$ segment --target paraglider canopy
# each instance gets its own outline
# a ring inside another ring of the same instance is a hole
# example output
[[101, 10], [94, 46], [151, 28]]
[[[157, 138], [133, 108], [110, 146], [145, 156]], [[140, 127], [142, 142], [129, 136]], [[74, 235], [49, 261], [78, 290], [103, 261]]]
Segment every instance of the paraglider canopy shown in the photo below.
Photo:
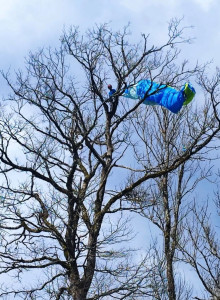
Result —
[[170, 86], [153, 82], [150, 80], [144, 79], [127, 88], [123, 94], [124, 97], [134, 99], [144, 100], [143, 103], [147, 105], [161, 105], [169, 110], [174, 113], [178, 113], [183, 105], [187, 105], [191, 102], [195, 95], [195, 89], [188, 83], [185, 84], [181, 90], [177, 90]]

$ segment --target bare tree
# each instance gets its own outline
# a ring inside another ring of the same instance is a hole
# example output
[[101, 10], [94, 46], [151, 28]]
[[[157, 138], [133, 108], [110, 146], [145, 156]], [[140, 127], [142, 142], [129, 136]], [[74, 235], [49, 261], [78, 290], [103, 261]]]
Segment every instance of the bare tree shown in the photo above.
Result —
[[[159, 130], [165, 130], [171, 120], [172, 128], [182, 128], [185, 117], [189, 126], [192, 117], [186, 108], [175, 117], [161, 108], [155, 109], [142, 105], [143, 100], [135, 102], [126, 100], [121, 97], [126, 87], [135, 83], [143, 77], [178, 88], [184, 81], [203, 70], [199, 66], [189, 69], [186, 60], [182, 64], [174, 65], [179, 53], [176, 45], [190, 41], [183, 38], [184, 29], [179, 29], [179, 21], [174, 20], [170, 23], [167, 43], [160, 46], [148, 46], [148, 36], [143, 35], [141, 43], [135, 44], [129, 41], [128, 27], [120, 32], [112, 32], [107, 25], [100, 26], [82, 36], [75, 27], [64, 33], [59, 50], [43, 50], [29, 56], [26, 63], [26, 72], [18, 71], [16, 75], [16, 81], [11, 80], [9, 74], [2, 73], [12, 91], [11, 95], [6, 99], [10, 106], [6, 107], [0, 121], [1, 142], [0, 153], [2, 182], [1, 187], [2, 198], [1, 205], [1, 241], [0, 254], [2, 275], [8, 274], [18, 279], [13, 286], [1, 285], [1, 297], [6, 298], [9, 294], [27, 299], [58, 299], [106, 299], [110, 296], [119, 299], [135, 299], [155, 296], [154, 289], [151, 284], [155, 271], [150, 255], [134, 264], [131, 257], [132, 250], [125, 246], [129, 238], [130, 229], [124, 218], [129, 211], [140, 209], [137, 204], [141, 202], [145, 207], [154, 205], [146, 189], [141, 190], [142, 184], [157, 178], [160, 184], [167, 181], [167, 174], [184, 167], [185, 163], [203, 151], [208, 151], [207, 147], [217, 136], [220, 129], [216, 98], [211, 98], [201, 119], [190, 129], [192, 139], [185, 152], [181, 151], [180, 147], [172, 144], [172, 138], [177, 132], [167, 131], [163, 138], [169, 140], [169, 146], [163, 156], [157, 156], [157, 148], [164, 140], [152, 140]], [[177, 228], [172, 228], [171, 236], [166, 237], [166, 257], [173, 259], [176, 242]], [[167, 273], [170, 281], [168, 291], [170, 299], [174, 299], [172, 267], [167, 265]], [[110, 99], [105, 88], [111, 79], [117, 91]], [[169, 212], [166, 202], [166, 189], [164, 185], [162, 197], [165, 213]], [[25, 284], [26, 273], [32, 270], [36, 276]], [[155, 135], [144, 136], [140, 134], [141, 130], [153, 130]], [[168, 214], [165, 227], [170, 226], [171, 220]], [[171, 155], [167, 156], [171, 145], [174, 150]], [[213, 126], [208, 126], [212, 114]]]
[[[138, 208], [138, 212], [156, 226], [162, 234], [163, 245], [162, 250], [159, 242], [155, 248], [155, 252], [161, 249], [164, 254], [161, 253], [160, 264], [163, 264], [163, 271], [165, 283], [165, 288], [166, 293], [156, 289], [157, 295], [153, 295], [157, 299], [191, 299], [192, 292], [190, 288], [183, 287], [183, 281], [179, 274], [177, 265], [180, 260], [181, 253], [187, 246], [189, 239], [187, 232], [194, 236], [193, 241], [197, 243], [197, 251], [204, 251], [201, 249], [206, 249], [203, 257], [208, 257], [206, 243], [210, 244], [213, 234], [204, 244], [204, 234], [201, 233], [201, 229], [196, 231], [196, 225], [200, 228], [202, 223], [199, 212], [191, 204], [193, 192], [201, 180], [208, 179], [211, 175], [212, 166], [211, 161], [216, 161], [218, 145], [215, 143], [204, 148], [200, 152], [186, 160], [176, 169], [152, 180], [147, 181], [142, 184], [135, 190], [136, 196], [139, 194], [140, 201], [136, 202]], [[183, 111], [176, 116], [170, 114], [166, 111], [161, 112], [158, 108], [154, 108], [153, 122], [154, 126], [147, 126], [152, 115], [141, 115], [137, 110], [133, 120], [134, 126], [141, 142], [138, 149], [144, 149], [146, 156], [142, 161], [143, 165], [152, 165], [156, 162], [164, 162], [164, 166], [168, 165], [175, 159], [177, 154], [184, 157], [193, 151], [194, 145], [203, 140], [201, 133], [209, 135], [218, 125], [218, 121], [215, 116], [211, 102], [207, 102], [206, 106], [198, 110]], [[203, 283], [208, 282], [205, 278], [212, 277], [215, 282], [212, 286], [216, 290], [218, 283], [219, 258], [215, 257], [210, 265], [210, 270], [205, 271], [209, 273], [203, 278], [198, 274]], [[191, 221], [191, 213], [197, 211], [196, 218], [190, 228], [186, 229], [185, 221], [188, 225]], [[137, 144], [133, 142], [133, 146], [136, 150], [137, 160], [141, 162], [142, 152], [138, 150]], [[180, 250], [180, 240], [182, 240], [182, 247]], [[216, 96], [211, 99], [217, 101]], [[146, 202], [143, 201], [145, 193]], [[209, 93], [210, 98], [213, 96]]]
[[[219, 192], [209, 196], [209, 200], [205, 204], [199, 203], [196, 198], [190, 205], [190, 213], [185, 221], [184, 228], [186, 232], [186, 236], [183, 235], [179, 242], [180, 250], [183, 256], [183, 261], [184, 261], [192, 266], [199, 278], [207, 294], [194, 299], [219, 299], [220, 295], [220, 259], [219, 236], [215, 228], [215, 224], [212, 220], [214, 214], [210, 212], [209, 205], [210, 200], [214, 197], [216, 207], [219, 216], [218, 208], [219, 202]], [[205, 90], [207, 95], [216, 103], [218, 102], [219, 90], [218, 84], [219, 80], [219, 75], [215, 76], [210, 80], [204, 74], [199, 78], [199, 82]], [[216, 123], [211, 120], [211, 127]], [[215, 157], [212, 152], [212, 161]], [[219, 177], [217, 175], [214, 180]], [[218, 145], [215, 145], [216, 150]], [[204, 113], [207, 113], [206, 109]]]
[[192, 266], [202, 283], [208, 296], [203, 295], [202, 298], [196, 296], [196, 299], [204, 299], [204, 297], [207, 299], [219, 299], [220, 295], [220, 261], [219, 240], [218, 236], [213, 228], [212, 223], [210, 219], [211, 215], [208, 211], [208, 204], [202, 206], [202, 207], [195, 202], [194, 201], [192, 209], [192, 215], [190, 219], [186, 222], [186, 228], [188, 235], [180, 241], [180, 249], [183, 255], [183, 261], [184, 261]]

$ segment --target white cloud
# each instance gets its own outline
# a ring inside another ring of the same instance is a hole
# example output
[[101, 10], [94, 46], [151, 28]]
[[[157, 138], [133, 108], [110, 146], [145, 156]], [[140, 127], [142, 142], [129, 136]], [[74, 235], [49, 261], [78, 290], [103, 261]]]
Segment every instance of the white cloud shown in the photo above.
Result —
[[148, 9], [152, 10], [152, 8], [158, 9], [158, 13], [161, 14], [162, 11], [164, 15], [166, 12], [166, 10], [172, 10], [176, 7], [178, 6], [178, 1], [174, 0], [165, 0], [167, 1], [161, 0], [136, 0], [135, 2], [132, 0], [120, 0], [119, 2], [121, 6], [125, 7], [125, 8], [130, 10], [134, 12], [134, 13], [147, 11]]
[[[131, 29], [135, 36], [139, 39], [141, 32], [150, 33], [151, 41], [156, 44], [166, 41], [168, 21], [173, 17], [180, 18], [184, 16], [184, 25], [195, 25], [196, 29], [194, 32], [189, 32], [189, 35], [194, 35], [198, 38], [197, 41], [199, 49], [207, 49], [203, 55], [200, 50], [201, 56], [205, 58], [208, 55], [218, 57], [217, 36], [220, 22], [217, 13], [220, 6], [220, 1], [212, 0], [137, 0], [135, 1], [129, 0], [64, 0], [0, 0], [0, 36], [1, 44], [0, 53], [1, 69], [3, 64], [8, 65], [15, 65], [15, 61], [21, 60], [23, 63], [23, 56], [27, 55], [29, 50], [34, 50], [40, 46], [56, 45], [62, 32], [63, 25], [79, 25], [81, 30], [105, 22], [112, 21], [111, 26], [116, 29], [121, 28], [131, 20]], [[199, 56], [195, 52], [190, 56]], [[199, 46], [199, 41], [205, 45]], [[215, 47], [209, 46], [214, 43]], [[216, 25], [212, 24], [215, 20]], [[215, 9], [212, 9], [216, 3]]]
[[55, 0], [57, 1], [49, 0], [0, 0], [0, 39], [1, 43], [0, 52], [0, 58], [1, 64], [0, 69], [4, 65], [16, 65], [16, 68], [20, 63], [23, 63], [23, 57], [27, 55], [30, 50], [34, 51], [38, 48], [51, 45], [52, 46], [57, 43], [62, 31], [64, 24], [70, 24], [70, 22], [74, 22], [74, 16], [76, 8], [74, 12], [75, 5], [69, 0]]
[[194, 2], [200, 6], [202, 10], [206, 11], [207, 13], [213, 6], [213, 5], [217, 3], [217, 1], [215, 0], [194, 0]]

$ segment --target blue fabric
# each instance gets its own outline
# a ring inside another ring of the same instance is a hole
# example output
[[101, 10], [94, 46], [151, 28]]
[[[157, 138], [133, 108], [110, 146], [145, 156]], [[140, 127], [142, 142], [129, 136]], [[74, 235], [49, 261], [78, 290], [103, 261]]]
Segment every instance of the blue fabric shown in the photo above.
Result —
[[128, 98], [144, 100], [145, 99], [143, 103], [147, 105], [160, 105], [166, 108], [172, 112], [174, 113], [178, 113], [182, 107], [185, 100], [184, 89], [184, 87], [179, 91], [171, 87], [164, 85], [158, 84], [149, 80], [141, 80], [135, 85], [125, 90], [123, 96]]
[[110, 97], [117, 91], [115, 89], [111, 89], [109, 92], [109, 97]]

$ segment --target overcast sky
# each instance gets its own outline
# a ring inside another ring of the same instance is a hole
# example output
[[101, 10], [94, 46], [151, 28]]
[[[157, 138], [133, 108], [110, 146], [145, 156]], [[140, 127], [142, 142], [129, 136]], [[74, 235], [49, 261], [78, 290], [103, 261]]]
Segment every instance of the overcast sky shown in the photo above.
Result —
[[193, 25], [194, 29], [189, 31], [190, 35], [196, 38], [193, 44], [186, 48], [184, 55], [188, 58], [195, 60], [205, 61], [213, 59], [216, 65], [220, 64], [219, 52], [220, 44], [220, 0], [119, 0], [12, 0], [0, 0], [0, 39], [1, 43], [0, 52], [0, 69], [9, 67], [10, 66], [14, 69], [23, 64], [23, 58], [30, 50], [34, 50], [43, 46], [56, 45], [61, 34], [64, 26], [77, 25], [83, 30], [96, 24], [111, 21], [112, 27], [118, 29], [131, 22], [131, 29], [135, 35], [142, 33], [151, 33], [153, 41], [158, 42], [165, 40], [167, 29], [167, 24], [170, 19], [174, 17], [180, 18], [184, 16], [184, 24], [188, 26]]

